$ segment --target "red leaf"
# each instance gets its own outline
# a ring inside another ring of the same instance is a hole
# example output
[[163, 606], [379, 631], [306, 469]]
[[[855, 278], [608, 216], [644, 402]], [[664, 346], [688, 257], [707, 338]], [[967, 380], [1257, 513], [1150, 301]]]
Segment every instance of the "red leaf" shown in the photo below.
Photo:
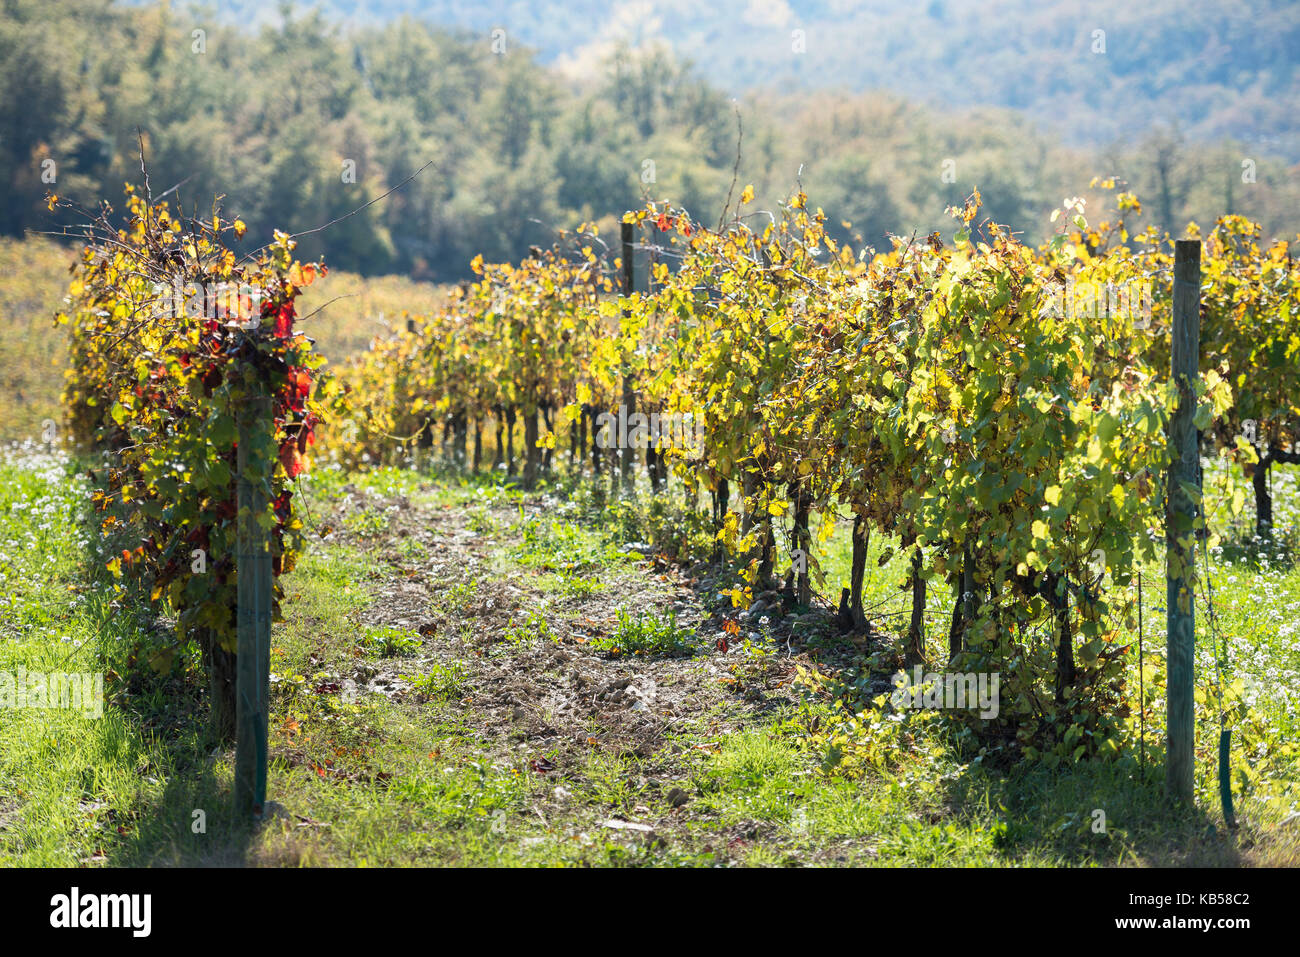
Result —
[[281, 445], [279, 452], [280, 461], [290, 478], [295, 478], [302, 472], [302, 465], [298, 453], [295, 440], [291, 439]]
[[275, 320], [274, 331], [275, 336], [286, 337], [291, 334], [295, 315], [294, 308], [292, 302], [288, 302], [281, 305], [277, 311]]

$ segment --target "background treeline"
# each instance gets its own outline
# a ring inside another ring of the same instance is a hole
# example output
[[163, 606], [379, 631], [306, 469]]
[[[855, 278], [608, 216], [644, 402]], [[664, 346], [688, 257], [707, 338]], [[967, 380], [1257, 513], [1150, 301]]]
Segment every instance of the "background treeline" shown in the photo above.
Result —
[[[454, 32], [408, 17], [368, 26], [346, 25], [329, 13], [281, 10], [272, 24], [239, 24], [203, 8], [175, 9], [166, 4], [115, 5], [101, 0], [7, 0], [0, 8], [0, 235], [59, 227], [43, 203], [47, 189], [80, 201], [120, 200], [122, 182], [140, 180], [137, 129], [144, 135], [154, 194], [176, 185], [186, 208], [203, 212], [219, 194], [227, 213], [246, 220], [250, 243], [267, 241], [272, 228], [311, 229], [344, 216], [432, 164], [402, 189], [321, 232], [301, 237], [300, 254], [365, 274], [399, 272], [434, 281], [462, 278], [475, 255], [506, 262], [584, 219], [607, 222], [647, 198], [666, 197], [706, 218], [721, 209], [737, 166], [738, 120], [744, 124], [738, 181], [755, 183], [760, 205], [771, 205], [797, 181], [822, 202], [840, 234], [882, 247], [887, 232], [928, 231], [945, 224], [943, 210], [980, 186], [987, 213], [1035, 240], [1045, 234], [1047, 213], [1101, 172], [1125, 178], [1145, 201], [1145, 218], [1179, 232], [1189, 218], [1207, 224], [1227, 210], [1259, 219], [1268, 235], [1293, 234], [1300, 225], [1300, 191], [1285, 164], [1238, 143], [1191, 139], [1175, 125], [1155, 127], [1132, 145], [1068, 148], [1027, 114], [996, 107], [944, 112], [887, 94], [756, 88], [736, 102], [663, 46], [612, 47], [581, 70], [544, 64], [507, 30], [504, 54], [494, 52], [491, 31]], [[1255, 160], [1254, 183], [1242, 182], [1242, 158]]]
[[[1300, 160], [1300, 73], [1300, 6], [1292, 0], [928, 0], [916, 4], [885, 0], [715, 0], [707, 4], [680, 0], [475, 0], [318, 0], [325, 11], [349, 24], [368, 24], [410, 13], [440, 24], [483, 32], [502, 27], [566, 72], [580, 76], [620, 41], [640, 45], [660, 40], [697, 63], [706, 79], [733, 93], [760, 86], [897, 91], [915, 100], [949, 109], [989, 104], [1021, 110], [1074, 145], [1104, 145], [1120, 138], [1137, 143], [1156, 121], [1180, 122], [1199, 141], [1229, 137], [1273, 150], [1293, 162]], [[263, 0], [221, 0], [220, 15], [242, 22], [274, 20], [277, 10]]]

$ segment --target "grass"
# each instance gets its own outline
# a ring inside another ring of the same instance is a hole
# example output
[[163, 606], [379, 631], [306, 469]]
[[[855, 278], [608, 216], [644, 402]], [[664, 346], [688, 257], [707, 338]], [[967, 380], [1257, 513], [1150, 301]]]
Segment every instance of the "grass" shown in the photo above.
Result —
[[423, 673], [402, 676], [411, 683], [418, 700], [444, 700], [461, 697], [468, 686], [468, 670], [462, 662], [452, 662], [448, 664], [433, 662]]
[[551, 573], [544, 573], [538, 576], [536, 586], [544, 592], [554, 592], [566, 598], [583, 599], [599, 594], [606, 590], [606, 584], [593, 574], [583, 574], [571, 571], [562, 571]]
[[407, 657], [416, 654], [422, 643], [419, 637], [408, 630], [391, 626], [366, 627], [360, 643], [362, 650], [367, 654], [382, 658]]
[[[1300, 862], [1300, 834], [1271, 830], [1300, 806], [1300, 750], [1290, 744], [1300, 733], [1300, 642], [1296, 641], [1300, 608], [1300, 568], [1288, 557], [1296, 553], [1295, 535], [1300, 526], [1300, 496], [1294, 472], [1274, 467], [1274, 490], [1278, 544], [1253, 542], [1251, 511], [1235, 519], [1220, 513], [1211, 519], [1223, 541], [1197, 557], [1198, 571], [1210, 581], [1216, 614], [1211, 621], [1204, 582], [1198, 595], [1196, 647], [1197, 700], [1196, 801], [1208, 811], [1191, 830], [1157, 825], [1169, 816], [1161, 788], [1166, 643], [1162, 562], [1143, 566], [1146, 729], [1146, 764], [1140, 762], [1136, 717], [1131, 722], [1128, 752], [1119, 764], [1085, 763], [1053, 773], [1026, 768], [1012, 769], [991, 793], [1035, 819], [1012, 828], [1013, 835], [1047, 835], [1051, 846], [1061, 846], [1055, 835], [1078, 829], [1091, 834], [1092, 810], [1102, 810], [1139, 844], [1168, 855], [1180, 840], [1196, 854], [1215, 858], [1210, 845], [1201, 842], [1205, 828], [1224, 826], [1218, 792], [1217, 744], [1221, 701], [1234, 727], [1232, 761], [1234, 798], [1238, 819], [1250, 819], [1257, 833], [1272, 832], [1268, 848], [1259, 851], [1259, 860]], [[902, 589], [908, 574], [906, 554], [898, 552], [880, 562], [898, 543], [872, 536], [866, 566], [864, 605], [897, 645], [910, 608], [910, 593]], [[927, 597], [928, 659], [942, 662], [952, 598], [947, 589], [932, 584]], [[848, 583], [852, 541], [843, 524], [820, 556], [828, 587]], [[1126, 672], [1127, 698], [1136, 715], [1139, 680], [1135, 653]], [[1131, 622], [1120, 619], [1115, 643], [1137, 645], [1138, 635]], [[1116, 862], [1138, 860], [1143, 854], [1121, 840]], [[1115, 590], [1134, 608], [1137, 600], [1136, 584]]]
[[[154, 729], [135, 720], [118, 705], [127, 696], [109, 682], [105, 690], [115, 693], [98, 719], [77, 711], [0, 708], [0, 821], [0, 863], [36, 866], [73, 866], [96, 859], [121, 842], [118, 828], [129, 828], [145, 802], [163, 791], [162, 776], [177, 765]], [[21, 668], [31, 672], [85, 672], [105, 675], [107, 663], [147, 625], [131, 609], [80, 578], [80, 561], [89, 544], [77, 520], [85, 492], [80, 480], [69, 476], [64, 461], [52, 455], [0, 453], [0, 671], [13, 675]], [[156, 713], [160, 725], [168, 719], [164, 707]]]
[[592, 649], [614, 655], [663, 655], [670, 656], [691, 654], [694, 643], [694, 633], [692, 629], [678, 627], [675, 614], [662, 617], [650, 612], [639, 612], [634, 615], [621, 607], [617, 612], [617, 626], [613, 635], [599, 637], [591, 642]]
[[521, 534], [521, 542], [512, 550], [511, 557], [525, 567], [573, 574], [596, 568], [613, 566], [625, 561], [626, 557], [603, 529], [590, 527], [569, 520], [545, 521], [538, 516], [527, 517], [521, 513], [517, 529]]
[[544, 609], [540, 608], [529, 612], [524, 619], [513, 622], [504, 633], [504, 640], [509, 644], [515, 645], [528, 644], [535, 640], [542, 641], [558, 641], [557, 637], [553, 632], [548, 621], [548, 616]]
[[[369, 617], [384, 573], [371, 540], [317, 547], [286, 580], [286, 618], [273, 631], [270, 792], [277, 807], [272, 818], [254, 831], [228, 817], [232, 754], [205, 746], [203, 700], [192, 660], [182, 654], [170, 673], [125, 681], [130, 650], [156, 640], [156, 625], [93, 571], [95, 542], [79, 520], [87, 492], [62, 460], [30, 450], [0, 457], [0, 670], [96, 671], [107, 675], [104, 717], [57, 711], [0, 709], [0, 864], [36, 866], [163, 864], [355, 865], [434, 864], [671, 866], [829, 864], [885, 866], [1040, 865], [1297, 864], [1300, 836], [1277, 823], [1296, 806], [1295, 726], [1297, 570], [1274, 556], [1248, 563], [1211, 555], [1216, 599], [1235, 677], [1250, 674], [1259, 731], [1237, 755], [1257, 776], [1238, 782], [1239, 833], [1225, 838], [1213, 786], [1213, 702], [1204, 703], [1196, 814], [1174, 814], [1164, 800], [1155, 728], [1145, 767], [1133, 755], [1057, 768], [997, 769], [958, 754], [941, 723], [862, 710], [839, 744], [810, 736], [809, 726], [835, 727], [835, 703], [785, 684], [781, 703], [728, 734], [717, 730], [785, 654], [758, 640], [722, 659], [720, 680], [735, 693], [712, 712], [686, 715], [658, 752], [646, 757], [594, 749], [561, 776], [536, 769], [546, 749], [501, 749], [463, 703], [472, 692], [477, 661], [408, 657], [419, 642], [405, 629], [374, 625]], [[429, 508], [477, 508], [503, 535], [513, 510], [518, 541], [495, 552], [494, 576], [538, 582], [541, 597], [598, 584], [606, 573], [639, 574], [617, 547], [622, 532], [583, 521], [577, 507], [553, 508], [544, 520], [515, 493], [472, 481], [442, 483], [397, 469], [347, 476], [322, 470], [307, 489], [320, 518], [346, 487], [419, 502]], [[611, 638], [620, 649], [662, 654], [689, 646], [694, 635], [673, 620], [624, 610]], [[351, 697], [329, 690], [353, 664], [358, 643], [381, 661], [391, 655], [412, 693], [399, 702], [364, 690]], [[876, 567], [884, 543], [873, 542], [867, 603], [901, 602], [899, 558]], [[1163, 636], [1154, 599], [1146, 623], [1155, 679]], [[444, 613], [472, 603], [475, 588], [464, 584], [440, 593]], [[1200, 675], [1214, 673], [1207, 639], [1200, 642]], [[621, 826], [622, 821], [656, 820], [654, 835]], [[861, 759], [827, 761], [832, 746]], [[946, 614], [942, 594], [932, 610]]]

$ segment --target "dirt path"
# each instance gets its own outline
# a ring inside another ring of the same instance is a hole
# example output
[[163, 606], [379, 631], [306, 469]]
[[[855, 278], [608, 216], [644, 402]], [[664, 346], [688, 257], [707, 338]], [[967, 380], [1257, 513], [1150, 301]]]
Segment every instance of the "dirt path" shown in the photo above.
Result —
[[[725, 625], [735, 611], [705, 608], [710, 583], [658, 558], [635, 555], [566, 561], [566, 547], [544, 541], [555, 515], [547, 504], [462, 506], [418, 504], [405, 497], [392, 500], [350, 487], [328, 522], [330, 541], [365, 550], [378, 570], [364, 625], [418, 634], [423, 640], [413, 657], [359, 658], [343, 678], [344, 692], [380, 692], [399, 702], [422, 704], [428, 692], [413, 677], [434, 674], [458, 676], [444, 707], [476, 736], [485, 760], [524, 766], [554, 783], [547, 800], [532, 809], [546, 823], [575, 816], [571, 795], [590, 786], [585, 777], [595, 755], [637, 768], [626, 803], [587, 807], [572, 826], [626, 830], [631, 838], [660, 841], [711, 814], [692, 808], [691, 775], [726, 735], [769, 725], [792, 701], [791, 679], [802, 656], [794, 646], [754, 657]], [[612, 654], [591, 646], [615, 633], [619, 609], [668, 617], [694, 632], [692, 653], [677, 656]], [[736, 834], [722, 835], [733, 849], [763, 838], [763, 825], [742, 823]], [[530, 554], [527, 528], [531, 525], [541, 545]]]
[[[377, 599], [366, 616], [375, 624], [414, 630], [425, 638], [422, 655], [413, 661], [382, 661], [376, 675], [356, 675], [373, 689], [391, 687], [403, 692], [396, 674], [435, 661], [445, 666], [472, 660], [474, 665], [465, 694], [456, 702], [465, 715], [500, 738], [529, 742], [538, 749], [588, 750], [593, 739], [603, 749], [646, 758], [682, 729], [700, 731], [700, 717], [718, 711], [708, 729], [724, 733], [786, 701], [780, 693], [755, 702], [752, 688], [739, 698], [721, 685], [736, 660], [735, 639], [723, 630], [724, 615], [705, 609], [696, 580], [674, 565], [633, 554], [628, 562], [598, 567], [593, 573], [603, 587], [593, 595], [548, 594], [539, 584], [548, 570], [521, 566], [510, 560], [510, 551], [520, 545], [517, 510], [502, 506], [488, 511], [494, 524], [486, 534], [468, 527], [476, 516], [464, 508], [415, 506], [406, 498], [390, 503], [356, 491], [339, 512], [343, 520], [350, 509], [390, 509], [390, 526], [380, 537], [343, 533], [341, 539], [368, 549], [391, 575], [376, 589]], [[696, 653], [689, 657], [616, 655], [591, 650], [591, 641], [613, 634], [619, 607], [676, 617], [677, 623], [697, 629]], [[426, 559], [411, 559], [397, 546], [405, 542], [418, 543], [432, 554]], [[771, 690], [778, 693], [792, 662], [777, 666]], [[525, 516], [545, 519], [546, 508], [532, 505]], [[717, 641], [725, 637], [731, 647], [723, 652]]]

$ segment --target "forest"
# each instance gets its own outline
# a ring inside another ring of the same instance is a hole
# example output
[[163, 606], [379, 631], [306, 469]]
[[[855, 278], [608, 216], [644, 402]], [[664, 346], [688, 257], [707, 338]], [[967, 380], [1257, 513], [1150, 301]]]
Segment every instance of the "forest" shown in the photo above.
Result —
[[[1275, 238], [1298, 228], [1295, 157], [1280, 128], [1274, 144], [1248, 141], [1232, 123], [1212, 131], [1169, 112], [1130, 119], [1108, 137], [1092, 109], [1011, 107], [904, 95], [915, 83], [854, 93], [848, 84], [801, 87], [782, 81], [725, 92], [700, 69], [665, 43], [603, 48], [580, 72], [541, 60], [524, 25], [495, 39], [486, 11], [479, 33], [408, 18], [348, 27], [319, 10], [285, 7], [283, 19], [261, 25], [169, 4], [116, 5], [103, 0], [10, 0], [0, 14], [0, 235], [59, 231], [67, 226], [44, 208], [47, 189], [87, 204], [120, 196], [121, 183], [138, 179], [142, 142], [159, 192], [174, 187], [191, 212], [207, 211], [216, 197], [257, 236], [279, 227], [295, 233], [347, 218], [300, 241], [302, 253], [366, 275], [399, 273], [436, 282], [464, 279], [473, 256], [510, 260], [584, 220], [610, 224], [643, 200], [668, 198], [706, 218], [720, 209], [734, 174], [753, 184], [760, 202], [770, 207], [799, 183], [828, 211], [833, 235], [886, 249], [889, 234], [927, 233], [943, 224], [943, 209], [980, 188], [987, 212], [1031, 241], [1042, 238], [1047, 214], [1099, 173], [1119, 176], [1147, 201], [1142, 220], [1174, 231], [1189, 220], [1209, 224], [1222, 212], [1247, 214]], [[1254, 100], [1221, 77], [1215, 95], [1256, 119]], [[1083, 143], [1045, 121], [1059, 116], [1092, 135]], [[1297, 95], [1293, 73], [1274, 71], [1284, 97]], [[1093, 81], [1067, 72], [1054, 80], [1087, 89]], [[1175, 46], [1166, 55], [1194, 58], [1194, 51]]]

